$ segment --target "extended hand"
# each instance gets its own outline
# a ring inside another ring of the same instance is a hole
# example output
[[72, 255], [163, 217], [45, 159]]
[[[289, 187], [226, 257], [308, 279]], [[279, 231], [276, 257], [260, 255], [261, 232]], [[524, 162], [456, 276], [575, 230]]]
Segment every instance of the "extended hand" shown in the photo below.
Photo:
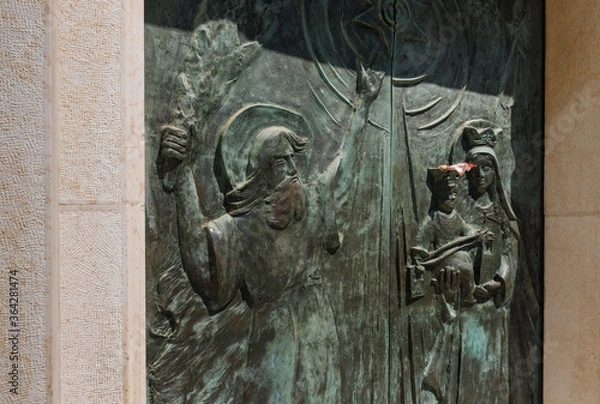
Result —
[[495, 241], [496, 237], [495, 233], [489, 230], [485, 230], [485, 232], [484, 236], [487, 242], [488, 241]]
[[492, 296], [484, 287], [480, 285], [476, 285], [473, 296], [477, 299], [478, 302], [483, 302], [487, 301], [492, 298]]
[[481, 285], [477, 285], [474, 292], [474, 297], [480, 302], [484, 302], [492, 298], [502, 289], [503, 285], [502, 283], [494, 280], [491, 280]]
[[424, 261], [430, 258], [431, 254], [425, 249], [421, 247], [417, 246], [411, 248], [411, 256], [413, 260], [413, 261], [417, 262]]
[[482, 285], [492, 296], [496, 294], [502, 289], [503, 285], [502, 283], [495, 280], [491, 280]]
[[480, 229], [477, 233], [476, 232], [478, 241], [484, 242], [495, 241], [496, 237], [496, 235], [491, 231], [487, 229]]

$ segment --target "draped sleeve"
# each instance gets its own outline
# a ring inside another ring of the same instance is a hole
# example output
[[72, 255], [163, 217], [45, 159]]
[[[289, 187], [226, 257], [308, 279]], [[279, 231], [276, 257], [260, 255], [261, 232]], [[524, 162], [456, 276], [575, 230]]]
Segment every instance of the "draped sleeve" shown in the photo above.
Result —
[[522, 269], [520, 263], [520, 259], [521, 261], [518, 234], [518, 229], [511, 224], [511, 234], [504, 241], [504, 247], [498, 271], [496, 272], [495, 279], [503, 283], [503, 287], [501, 291], [495, 295], [494, 300], [497, 307], [501, 307], [507, 304], [512, 298], [517, 272]]
[[227, 214], [210, 222], [206, 226], [209, 260], [209, 268], [214, 287], [207, 299], [207, 305], [210, 310], [214, 312], [222, 310], [232, 300], [240, 286], [239, 255], [239, 249], [242, 247], [238, 245], [235, 222], [234, 218]]

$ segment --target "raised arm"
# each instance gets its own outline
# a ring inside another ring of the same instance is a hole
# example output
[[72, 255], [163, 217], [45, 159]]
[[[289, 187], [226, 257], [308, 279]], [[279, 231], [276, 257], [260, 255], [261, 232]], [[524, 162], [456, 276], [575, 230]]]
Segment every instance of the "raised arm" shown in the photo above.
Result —
[[159, 155], [159, 168], [166, 191], [173, 192], [176, 199], [180, 249], [183, 267], [188, 276], [194, 290], [206, 301], [214, 301], [217, 289], [208, 264], [208, 245], [207, 235], [204, 225], [205, 218], [201, 211], [198, 194], [195, 181], [189, 164], [185, 164], [188, 152], [189, 132], [173, 126], [164, 126], [161, 130], [161, 147]]
[[362, 158], [359, 154], [361, 146], [358, 138], [363, 132], [367, 124], [370, 107], [379, 94], [384, 74], [375, 73], [360, 66], [357, 76], [357, 93], [354, 100], [354, 108], [350, 124], [345, 134], [337, 156], [331, 163], [321, 177], [320, 182], [325, 186], [321, 189], [324, 206], [326, 206], [324, 219], [326, 231], [324, 246], [327, 251], [334, 255], [341, 243], [341, 235], [338, 231], [336, 216], [340, 200], [344, 200], [352, 184], [357, 181], [358, 166]]
[[381, 88], [384, 76], [384, 73], [375, 72], [360, 65], [357, 74], [357, 93], [354, 99], [354, 109], [350, 124], [341, 145], [338, 160], [339, 158], [335, 181], [335, 186], [346, 188], [353, 182], [358, 180], [356, 175], [361, 158], [359, 154], [360, 148], [359, 136], [363, 133], [368, 121], [370, 107], [377, 97]]

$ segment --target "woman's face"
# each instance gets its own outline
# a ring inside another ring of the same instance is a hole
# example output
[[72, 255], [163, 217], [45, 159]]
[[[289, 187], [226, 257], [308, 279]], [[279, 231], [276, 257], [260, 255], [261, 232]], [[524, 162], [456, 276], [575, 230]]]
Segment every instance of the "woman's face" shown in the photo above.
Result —
[[484, 194], [494, 184], [496, 177], [494, 166], [489, 156], [480, 154], [474, 156], [472, 161], [476, 166], [469, 171], [467, 175], [470, 183], [480, 194]]

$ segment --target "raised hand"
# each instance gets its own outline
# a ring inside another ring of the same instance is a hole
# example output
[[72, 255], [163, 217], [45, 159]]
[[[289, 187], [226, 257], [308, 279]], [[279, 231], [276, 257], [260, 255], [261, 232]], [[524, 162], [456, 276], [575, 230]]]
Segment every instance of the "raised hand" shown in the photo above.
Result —
[[188, 132], [175, 126], [166, 125], [161, 128], [161, 143], [159, 156], [163, 159], [165, 164], [164, 168], [168, 171], [174, 170], [185, 157], [187, 153], [188, 143]]
[[385, 73], [383, 72], [378, 72], [364, 67], [361, 63], [358, 68], [357, 83], [357, 93], [360, 98], [370, 104], [376, 99], [380, 91]]
[[168, 192], [172, 191], [177, 181], [178, 174], [181, 163], [186, 157], [188, 150], [188, 141], [189, 135], [187, 131], [177, 127], [169, 125], [166, 125], [161, 128], [161, 139], [158, 164], [159, 170], [159, 174], [163, 181], [163, 185]]

